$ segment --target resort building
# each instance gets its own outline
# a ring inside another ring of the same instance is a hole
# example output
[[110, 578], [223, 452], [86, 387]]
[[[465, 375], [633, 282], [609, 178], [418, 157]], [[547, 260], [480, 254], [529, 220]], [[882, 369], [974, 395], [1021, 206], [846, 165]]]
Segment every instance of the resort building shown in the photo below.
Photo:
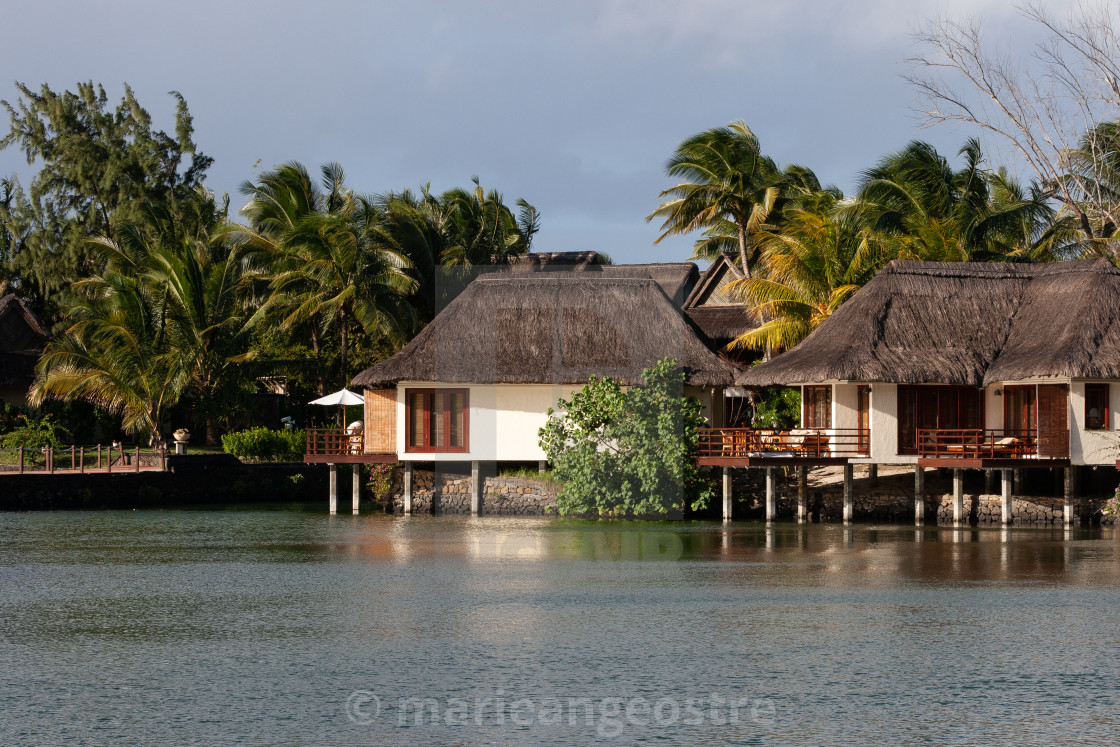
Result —
[[1061, 468], [1066, 470], [1066, 517], [1070, 519], [1077, 466], [1117, 465], [1117, 411], [1120, 401], [1120, 271], [1101, 259], [1045, 264], [891, 262], [798, 346], [741, 374], [736, 382], [746, 387], [797, 386], [802, 392], [802, 427], [785, 433], [772, 429], [726, 429], [709, 432], [703, 445], [705, 463], [732, 466], [845, 463], [849, 482], [852, 464], [915, 464], [919, 486], [923, 467], [953, 467], [958, 497], [962, 468], [1004, 469], [1004, 494], [1008, 496], [1012, 469]]

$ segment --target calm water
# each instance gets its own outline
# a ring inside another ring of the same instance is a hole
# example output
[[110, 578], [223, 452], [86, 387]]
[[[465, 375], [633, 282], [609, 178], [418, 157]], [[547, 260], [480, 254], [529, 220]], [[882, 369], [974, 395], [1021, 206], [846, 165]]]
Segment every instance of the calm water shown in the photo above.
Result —
[[1107, 531], [971, 530], [820, 526], [601, 524], [538, 520], [326, 516], [315, 511], [235, 511], [0, 514], [0, 744], [213, 745], [585, 744], [613, 741], [622, 744], [1116, 744], [1120, 715], [1120, 536]]

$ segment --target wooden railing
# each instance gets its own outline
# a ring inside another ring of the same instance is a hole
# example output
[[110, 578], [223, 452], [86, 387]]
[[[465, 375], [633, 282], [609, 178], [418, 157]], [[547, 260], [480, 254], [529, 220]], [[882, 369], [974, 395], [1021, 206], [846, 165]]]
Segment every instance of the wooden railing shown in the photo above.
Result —
[[1038, 453], [1037, 435], [1034, 430], [1022, 431], [987, 429], [918, 429], [917, 434], [918, 453], [920, 457], [933, 458], [988, 458], [1015, 459], [1036, 458]]
[[359, 455], [364, 452], [364, 433], [358, 433], [352, 434], [342, 429], [320, 429], [308, 428], [306, 432], [306, 447], [305, 452], [307, 456], [326, 456]]
[[32, 448], [20, 447], [0, 450], [0, 474], [24, 474], [35, 473], [52, 474], [58, 472], [116, 472], [167, 471], [167, 447], [145, 450], [135, 447], [127, 449], [123, 445], [115, 444], [110, 446], [100, 445]]
[[832, 458], [865, 457], [870, 455], [870, 433], [869, 429], [847, 428], [808, 429], [800, 428], [787, 430], [743, 428], [699, 428], [698, 457], [767, 457], [794, 456], [804, 458]]

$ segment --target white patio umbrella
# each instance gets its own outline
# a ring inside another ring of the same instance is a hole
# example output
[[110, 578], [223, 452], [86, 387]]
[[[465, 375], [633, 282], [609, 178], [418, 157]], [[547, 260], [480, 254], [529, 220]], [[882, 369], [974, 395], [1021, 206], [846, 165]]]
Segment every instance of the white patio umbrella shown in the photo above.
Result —
[[330, 406], [349, 405], [360, 405], [364, 403], [364, 399], [359, 395], [345, 388], [338, 391], [309, 402], [309, 404], [316, 405]]
[[311, 405], [334, 406], [339, 406], [339, 422], [341, 427], [345, 420], [344, 415], [344, 407], [347, 405], [360, 405], [364, 403], [364, 399], [359, 395], [345, 388], [335, 392], [324, 396], [310, 402]]

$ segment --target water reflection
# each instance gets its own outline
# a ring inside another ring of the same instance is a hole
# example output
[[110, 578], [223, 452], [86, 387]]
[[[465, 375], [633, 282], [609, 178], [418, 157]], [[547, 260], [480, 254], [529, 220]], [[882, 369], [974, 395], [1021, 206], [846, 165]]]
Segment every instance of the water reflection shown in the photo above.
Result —
[[0, 692], [7, 710], [0, 722], [0, 744], [310, 743], [315, 744], [598, 744], [597, 725], [546, 729], [487, 725], [464, 732], [447, 726], [400, 729], [391, 718], [360, 727], [345, 717], [346, 697], [359, 690], [380, 694], [391, 717], [395, 696], [523, 698], [576, 697], [686, 701], [695, 695], [763, 699], [775, 706], [771, 721], [633, 728], [621, 742], [834, 744], [839, 743], [1111, 743], [1111, 694], [1120, 691], [1120, 665], [1107, 652], [1120, 642], [1113, 619], [1120, 604], [1120, 536], [1115, 529], [1043, 529], [785, 524], [625, 522], [324, 515], [315, 511], [0, 514]]

